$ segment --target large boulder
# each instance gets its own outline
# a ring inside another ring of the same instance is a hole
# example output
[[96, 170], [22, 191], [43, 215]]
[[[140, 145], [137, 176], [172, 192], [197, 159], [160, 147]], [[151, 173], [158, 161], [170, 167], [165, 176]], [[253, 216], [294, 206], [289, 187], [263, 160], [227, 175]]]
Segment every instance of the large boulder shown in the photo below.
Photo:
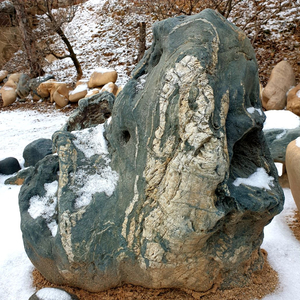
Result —
[[293, 69], [290, 64], [286, 61], [281, 61], [272, 70], [270, 78], [267, 84], [262, 93], [262, 103], [263, 107], [267, 110], [280, 110], [285, 108], [287, 101], [287, 93], [291, 87], [295, 86], [295, 77]]
[[10, 175], [17, 172], [21, 169], [21, 167], [17, 159], [13, 157], [8, 157], [0, 161], [0, 174], [9, 175]]
[[288, 145], [286, 152], [286, 168], [288, 176], [289, 183], [292, 194], [298, 209], [300, 212], [300, 138], [297, 138]]
[[58, 155], [50, 155], [36, 165], [34, 172], [24, 182], [19, 197], [23, 238], [26, 252], [37, 269], [49, 280], [57, 284], [66, 284], [80, 287], [90, 291], [100, 291], [127, 283], [156, 288], [172, 287], [206, 291], [214, 287], [227, 288], [246, 285], [253, 272], [262, 269], [264, 260], [260, 250], [264, 228], [283, 207], [283, 194], [278, 182], [277, 172], [269, 152], [262, 130], [265, 117], [262, 111], [259, 93], [258, 69], [253, 48], [243, 32], [212, 10], [204, 10], [198, 15], [169, 19], [155, 24], [153, 30], [154, 42], [134, 71], [130, 80], [114, 102], [111, 119], [99, 125], [72, 131], [58, 131], [52, 137]]
[[24, 149], [23, 152], [23, 157], [25, 161], [24, 165], [25, 167], [34, 166], [38, 161], [42, 159], [47, 155], [52, 154], [52, 140], [50, 139], [41, 138], [36, 140], [35, 140], [27, 145]]

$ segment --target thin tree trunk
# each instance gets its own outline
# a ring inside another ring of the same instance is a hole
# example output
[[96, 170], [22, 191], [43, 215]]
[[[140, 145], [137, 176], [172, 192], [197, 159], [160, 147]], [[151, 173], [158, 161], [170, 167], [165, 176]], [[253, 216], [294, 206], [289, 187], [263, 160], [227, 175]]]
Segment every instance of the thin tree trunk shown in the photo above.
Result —
[[58, 26], [54, 16], [53, 15], [51, 11], [51, 9], [48, 5], [47, 10], [47, 15], [50, 20], [50, 21], [54, 27], [55, 32], [59, 35], [67, 47], [68, 51], [69, 51], [69, 55], [66, 56], [69, 57], [70, 57], [76, 69], [77, 75], [77, 80], [79, 80], [81, 79], [83, 74], [82, 71], [81, 66], [79, 62], [71, 44], [66, 36], [60, 26]]
[[69, 56], [71, 59], [72, 60], [77, 72], [77, 80], [81, 79], [83, 74], [82, 71], [81, 66], [79, 62], [71, 44], [60, 27], [59, 26], [56, 30], [57, 34], [59, 34], [59, 35], [63, 41], [66, 45], [70, 54]]
[[29, 25], [28, 18], [26, 11], [25, 4], [23, 0], [11, 0], [16, 10], [16, 14], [20, 30], [23, 43], [27, 57], [28, 62], [30, 71], [30, 77], [34, 78], [40, 76], [44, 74], [44, 72], [41, 66], [39, 57], [32, 31]]
[[144, 22], [140, 22], [139, 24], [138, 22], [139, 30], [139, 42], [138, 55], [137, 62], [138, 62], [143, 58], [146, 48], [146, 23]]

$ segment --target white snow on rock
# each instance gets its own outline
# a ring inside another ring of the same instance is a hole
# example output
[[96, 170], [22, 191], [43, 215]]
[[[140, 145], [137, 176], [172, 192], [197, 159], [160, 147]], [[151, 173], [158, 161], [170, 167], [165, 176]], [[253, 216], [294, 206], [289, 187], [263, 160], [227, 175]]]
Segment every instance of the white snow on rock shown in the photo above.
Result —
[[80, 208], [89, 205], [92, 200], [92, 196], [97, 192], [99, 193], [104, 192], [109, 198], [113, 194], [119, 178], [118, 173], [112, 170], [109, 165], [99, 170], [95, 174], [91, 175], [87, 174], [84, 170], [78, 170], [75, 175], [75, 185], [81, 185], [82, 187], [77, 190], [76, 193], [78, 197], [75, 202], [75, 208], [79, 209]]
[[53, 236], [55, 236], [57, 232], [57, 223], [53, 219], [56, 213], [57, 199], [57, 195], [56, 197], [58, 186], [58, 181], [53, 181], [52, 183], [48, 183], [44, 184], [44, 188], [46, 191], [46, 195], [42, 197], [38, 196], [34, 196], [29, 200], [30, 205], [28, 211], [28, 212], [33, 219], [35, 219], [39, 217], [43, 217], [46, 221], [47, 225]]
[[300, 126], [300, 118], [295, 114], [290, 111], [286, 110], [268, 110], [270, 111], [265, 111], [266, 119], [265, 123], [264, 124], [263, 130], [274, 129], [292, 129], [296, 128]]
[[103, 156], [106, 165], [99, 167], [95, 166], [94, 170], [95, 174], [89, 174], [83, 169], [78, 169], [74, 175], [74, 182], [73, 189], [76, 193], [78, 197], [75, 202], [75, 208], [79, 209], [80, 208], [89, 205], [92, 200], [92, 194], [104, 192], [109, 197], [113, 194], [119, 178], [118, 173], [112, 170], [109, 164], [110, 162], [108, 155], [107, 143], [104, 137], [104, 124], [100, 124], [94, 127], [72, 132], [75, 137], [74, 144], [77, 148], [83, 152], [86, 158], [90, 158], [95, 154]]
[[96, 154], [100, 155], [103, 154], [108, 154], [107, 145], [103, 133], [104, 135], [104, 124], [100, 124], [95, 127], [89, 128], [88, 128], [78, 131], [72, 131], [72, 133], [76, 138], [76, 140], [74, 140], [74, 145], [85, 154], [86, 157], [89, 158]]
[[296, 146], [300, 148], [300, 138], [299, 136], [296, 140]]
[[115, 70], [111, 68], [106, 68], [101, 67], [94, 69], [94, 72], [101, 74], [109, 73], [110, 72], [114, 72]]
[[35, 294], [42, 300], [71, 300], [72, 298], [68, 293], [60, 289], [54, 288], [44, 288], [40, 290]]
[[242, 184], [255, 187], [261, 188], [269, 190], [272, 188], [269, 186], [273, 186], [273, 183], [274, 177], [268, 175], [265, 169], [263, 168], [257, 168], [256, 172], [251, 175], [247, 178], [236, 178], [236, 180], [232, 183], [236, 186], [238, 186]]
[[299, 99], [300, 97], [300, 91], [299, 89], [296, 93], [296, 95]]
[[86, 84], [81, 84], [79, 85], [73, 90], [69, 92], [69, 95], [71, 95], [79, 93], [86, 90], [87, 92], [88, 88], [88, 85]]
[[263, 114], [261, 109], [256, 108], [252, 107], [248, 107], [250, 108], [247, 108], [248, 113], [253, 114], [256, 110], [261, 116]]

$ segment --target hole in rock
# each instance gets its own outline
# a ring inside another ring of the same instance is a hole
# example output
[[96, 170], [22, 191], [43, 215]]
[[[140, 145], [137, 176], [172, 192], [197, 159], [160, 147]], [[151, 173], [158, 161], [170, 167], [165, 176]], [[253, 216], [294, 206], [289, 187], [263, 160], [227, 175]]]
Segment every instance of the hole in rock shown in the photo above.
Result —
[[123, 130], [125, 131], [122, 131], [121, 139], [123, 142], [128, 143], [130, 139], [130, 136], [131, 138], [129, 131], [127, 130]]

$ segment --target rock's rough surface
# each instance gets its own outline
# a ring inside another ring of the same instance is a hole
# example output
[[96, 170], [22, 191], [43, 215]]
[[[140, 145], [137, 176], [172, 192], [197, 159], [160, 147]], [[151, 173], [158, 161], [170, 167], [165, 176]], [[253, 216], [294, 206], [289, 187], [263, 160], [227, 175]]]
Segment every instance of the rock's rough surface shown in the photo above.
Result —
[[[219, 284], [221, 288], [245, 285], [253, 271], [262, 268], [263, 262], [260, 247], [263, 237], [263, 229], [283, 207], [283, 194], [278, 182], [277, 173], [262, 132], [265, 117], [261, 109], [257, 66], [253, 49], [243, 32], [212, 10], [206, 10], [197, 15], [169, 19], [154, 25], [154, 42], [133, 73], [133, 77], [115, 100], [111, 120], [97, 126], [93, 123], [77, 127], [72, 120], [69, 131], [56, 132], [52, 138], [58, 155], [50, 155], [38, 163], [32, 175], [25, 180], [19, 195], [23, 237], [26, 252], [37, 269], [50, 281], [77, 286], [92, 291], [98, 291], [128, 283], [157, 288], [172, 287], [206, 291]], [[42, 202], [45, 207], [40, 211], [35, 210]], [[90, 98], [81, 100], [94, 101]]]
[[28, 144], [24, 149], [23, 153], [23, 157], [25, 161], [24, 166], [26, 167], [30, 166], [34, 166], [38, 161], [42, 159], [47, 155], [52, 154], [52, 141], [53, 140], [49, 139], [40, 138]]
[[99, 93], [92, 96], [88, 98], [81, 99], [78, 104], [78, 108], [69, 118], [67, 122], [62, 129], [69, 131], [79, 130], [95, 126], [103, 123], [111, 116], [111, 112], [113, 107], [113, 105], [115, 98], [111, 93], [107, 92], [102, 92], [104, 93]]
[[9, 157], [0, 161], [0, 174], [9, 175], [14, 174], [12, 173], [18, 172], [21, 168], [21, 167], [17, 159], [13, 157]]

